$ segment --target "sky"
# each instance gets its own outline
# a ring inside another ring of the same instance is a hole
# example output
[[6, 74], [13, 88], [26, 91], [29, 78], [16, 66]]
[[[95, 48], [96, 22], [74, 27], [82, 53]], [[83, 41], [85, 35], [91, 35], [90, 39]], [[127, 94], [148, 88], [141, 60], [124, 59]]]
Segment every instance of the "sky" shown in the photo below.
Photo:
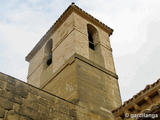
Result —
[[119, 77], [119, 83], [122, 100], [123, 102], [127, 100], [140, 91], [144, 89], [147, 84], [154, 83], [160, 76], [160, 33], [160, 0], [1, 0], [0, 3], [0, 72], [8, 74], [24, 81], [26, 81], [27, 74], [28, 68], [28, 64], [25, 60], [26, 55], [28, 54], [40, 39], [48, 30], [69, 5], [73, 2], [81, 8], [93, 16], [101, 21], [108, 26], [114, 29], [113, 35], [110, 37], [114, 60], [117, 73]]

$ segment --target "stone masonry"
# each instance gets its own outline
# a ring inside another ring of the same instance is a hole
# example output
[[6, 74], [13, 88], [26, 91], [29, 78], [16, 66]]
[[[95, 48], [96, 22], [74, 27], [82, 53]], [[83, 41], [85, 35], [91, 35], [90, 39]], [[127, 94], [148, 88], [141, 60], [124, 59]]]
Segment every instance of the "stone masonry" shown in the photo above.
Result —
[[[73, 104], [70, 102], [56, 96], [33, 86], [18, 80], [18, 79], [12, 77], [4, 74], [0, 72], [0, 120], [76, 120], [77, 118], [76, 109], [77, 109], [81, 110], [82, 108]], [[84, 113], [80, 114], [81, 115], [86, 114]]]
[[106, 120], [106, 117], [101, 116], [91, 112], [87, 109], [57, 96], [41, 89], [35, 87], [29, 84], [12, 77], [2, 73], [0, 73], [0, 120]]
[[[112, 53], [112, 49], [110, 43], [110, 38], [109, 38], [113, 31], [112, 29], [105, 25], [95, 18], [90, 15], [74, 4], [71, 4], [37, 44], [26, 57], [26, 61], [29, 61], [29, 66], [27, 80], [28, 83], [62, 98], [86, 109], [95, 116], [91, 116], [86, 120], [90, 119], [92, 120], [101, 115], [101, 119], [105, 119], [112, 120], [113, 116], [111, 111], [121, 105], [121, 100], [118, 82], [118, 76], [116, 73]], [[91, 42], [89, 38], [89, 33], [91, 35], [94, 47], [92, 50], [89, 45]], [[52, 61], [49, 65], [45, 63], [47, 62], [49, 57]], [[85, 118], [79, 118], [79, 120], [83, 120]]]

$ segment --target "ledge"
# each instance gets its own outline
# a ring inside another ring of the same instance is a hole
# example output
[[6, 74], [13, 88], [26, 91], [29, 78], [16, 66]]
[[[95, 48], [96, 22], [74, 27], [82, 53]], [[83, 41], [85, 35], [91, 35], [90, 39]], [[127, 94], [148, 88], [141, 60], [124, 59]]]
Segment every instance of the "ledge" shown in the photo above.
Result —
[[103, 72], [115, 78], [116, 79], [118, 79], [118, 75], [109, 70], [108, 70], [105, 68], [95, 63], [90, 60], [89, 60], [86, 58], [85, 58], [82, 56], [76, 53], [72, 55], [66, 62], [66, 63], [63, 64], [50, 78], [44, 83], [39, 87], [42, 89], [54, 78], [62, 71], [69, 65], [70, 65], [76, 61], [76, 59], [77, 59], [86, 63], [96, 68], [97, 69], [98, 69]]

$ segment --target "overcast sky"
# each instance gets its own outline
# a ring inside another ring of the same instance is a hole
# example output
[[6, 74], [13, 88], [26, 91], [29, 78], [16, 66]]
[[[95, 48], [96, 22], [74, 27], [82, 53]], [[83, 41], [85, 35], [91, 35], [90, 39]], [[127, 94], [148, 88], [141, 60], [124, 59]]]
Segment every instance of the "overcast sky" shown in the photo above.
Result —
[[25, 60], [25, 57], [31, 50], [51, 26], [71, 3], [73, 1], [81, 8], [95, 17], [110, 27], [114, 29], [113, 35], [110, 37], [113, 50], [113, 54], [117, 73], [119, 77], [119, 83], [121, 92], [122, 100], [126, 101], [141, 90], [148, 84], [155, 82], [160, 76], [160, 52], [160, 0], [66, 0], [0, 0], [0, 72], [8, 74], [24, 81], [26, 81], [27, 72], [28, 68], [28, 64]]

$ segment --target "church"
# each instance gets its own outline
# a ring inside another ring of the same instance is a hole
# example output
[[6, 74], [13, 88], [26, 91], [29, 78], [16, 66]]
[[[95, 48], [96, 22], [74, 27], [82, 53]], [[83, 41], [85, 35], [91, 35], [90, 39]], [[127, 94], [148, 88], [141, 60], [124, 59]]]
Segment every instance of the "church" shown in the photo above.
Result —
[[123, 104], [122, 105], [118, 81], [118, 76], [115, 69], [113, 56], [112, 55], [112, 49], [110, 43], [110, 37], [114, 30], [81, 9], [76, 4], [72, 3], [59, 18], [25, 58], [27, 62], [29, 62], [28, 74], [26, 83], [3, 73], [0, 73], [0, 120], [132, 120], [136, 119], [143, 120], [159, 120], [160, 112], [160, 80], [159, 80], [151, 85], [147, 85], [145, 89], [141, 91]]

